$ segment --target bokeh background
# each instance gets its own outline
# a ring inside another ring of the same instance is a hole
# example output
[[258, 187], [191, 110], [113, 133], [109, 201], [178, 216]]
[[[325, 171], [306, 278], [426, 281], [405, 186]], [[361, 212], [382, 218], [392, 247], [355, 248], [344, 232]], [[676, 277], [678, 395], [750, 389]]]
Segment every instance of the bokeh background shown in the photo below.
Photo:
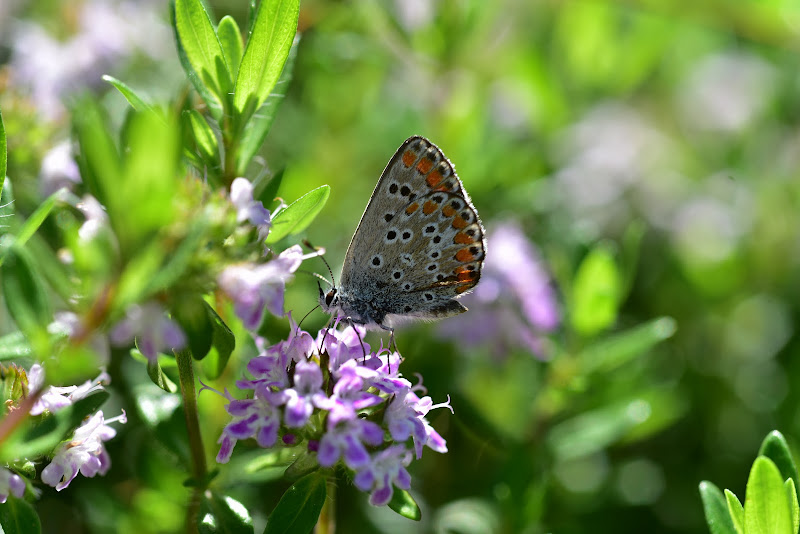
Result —
[[[336, 497], [340, 532], [534, 533], [633, 532], [707, 533], [697, 487], [704, 478], [743, 496], [749, 468], [766, 433], [779, 428], [794, 446], [800, 433], [800, 340], [798, 333], [800, 290], [800, 5], [790, 0], [674, 2], [664, 1], [500, 1], [458, 0], [302, 1], [300, 39], [293, 79], [253, 174], [285, 172], [279, 194], [289, 202], [322, 183], [333, 187], [329, 203], [306, 236], [325, 249], [335, 275], [377, 178], [394, 150], [411, 134], [428, 136], [452, 160], [490, 235], [485, 279], [470, 299], [471, 313], [447, 321], [404, 328], [397, 335], [407, 377], [418, 371], [435, 403], [450, 397], [456, 414], [439, 409], [429, 417], [451, 448], [446, 456], [427, 451], [411, 475], [424, 520], [414, 523], [366, 504], [366, 498], [342, 480]], [[117, 121], [125, 112], [126, 101], [99, 77], [108, 73], [164, 103], [188, 88], [176, 57], [166, 1], [4, 0], [0, 4], [0, 102], [9, 142], [9, 176], [24, 214], [58, 185], [79, 179], [70, 158], [68, 102], [76, 94], [93, 90]], [[48, 532], [170, 532], [181, 528], [183, 475], [143, 431], [130, 423], [109, 447], [115, 465], [105, 479], [78, 479], [62, 495], [46, 489], [38, 506]], [[261, 521], [286, 486], [274, 473], [231, 481], [223, 465], [220, 476]], [[143, 366], [127, 360], [112, 365], [117, 402], [124, 407], [142, 393], [133, 386], [147, 381]], [[315, 280], [299, 274], [286, 300], [298, 319], [316, 304]], [[202, 397], [210, 459], [224, 419], [219, 398]], [[217, 17], [230, 13], [245, 27], [246, 2], [210, 2]], [[246, 359], [241, 352], [226, 379], [231, 383]], [[317, 312], [303, 325], [320, 328], [326, 318]], [[321, 262], [303, 268], [327, 273]], [[285, 322], [268, 325], [278, 336]], [[4, 315], [3, 333], [13, 328]]]

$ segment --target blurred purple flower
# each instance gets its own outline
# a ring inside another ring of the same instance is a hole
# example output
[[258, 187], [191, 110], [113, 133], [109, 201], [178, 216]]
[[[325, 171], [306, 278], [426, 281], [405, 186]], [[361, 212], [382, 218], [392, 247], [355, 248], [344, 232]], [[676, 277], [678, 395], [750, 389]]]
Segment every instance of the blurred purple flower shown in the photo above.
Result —
[[[39, 415], [45, 411], [54, 412], [66, 407], [96, 391], [104, 389], [103, 386], [110, 383], [110, 376], [104, 370], [94, 380], [85, 382], [79, 386], [69, 386], [63, 387], [51, 386], [47, 388], [30, 410], [30, 415]], [[41, 364], [34, 364], [27, 374], [30, 391], [36, 391], [43, 387], [44, 381], [44, 370]]]
[[117, 323], [112, 329], [109, 336], [112, 343], [118, 346], [122, 346], [131, 342], [135, 336], [140, 352], [152, 362], [157, 358], [158, 353], [173, 350], [179, 350], [185, 346], [186, 342], [185, 335], [176, 322], [169, 318], [163, 308], [155, 302], [149, 302], [143, 305], [134, 305], [127, 310], [126, 317]]
[[115, 418], [105, 420], [102, 411], [98, 411], [74, 432], [73, 438], [59, 445], [50, 464], [44, 468], [41, 475], [42, 481], [60, 491], [67, 487], [79, 472], [87, 477], [92, 477], [98, 474], [104, 475], [110, 467], [110, 458], [103, 443], [116, 436], [116, 430], [109, 426], [108, 423], [117, 422], [126, 423], [125, 413]]
[[252, 225], [258, 229], [258, 237], [259, 241], [264, 241], [268, 235], [271, 224], [270, 212], [264, 207], [262, 202], [253, 199], [253, 185], [245, 178], [235, 178], [231, 185], [230, 192], [230, 197], [233, 204], [237, 211], [237, 222], [242, 222], [247, 221]]
[[514, 223], [505, 223], [496, 227], [487, 238], [491, 248], [483, 267], [481, 279], [474, 292], [460, 299], [471, 311], [440, 323], [438, 330], [441, 335], [469, 345], [490, 344], [496, 354], [504, 354], [513, 347], [520, 347], [531, 351], [539, 356], [545, 356], [540, 334], [554, 330], [560, 323], [560, 313], [554, 290], [537, 252], [519, 228]]
[[109, 219], [103, 207], [93, 196], [86, 194], [77, 205], [78, 209], [82, 212], [85, 217], [85, 221], [81, 226], [78, 231], [79, 238], [84, 241], [90, 241], [99, 234], [102, 229], [109, 227]]
[[72, 146], [71, 142], [67, 140], [60, 143], [51, 148], [44, 156], [42, 160], [39, 176], [39, 185], [43, 196], [48, 196], [63, 188], [72, 191], [75, 185], [81, 183], [81, 177], [77, 164], [72, 156]]
[[402, 445], [394, 445], [371, 457], [370, 462], [359, 469], [353, 480], [356, 487], [363, 491], [370, 491], [370, 505], [381, 506], [388, 504], [393, 495], [393, 485], [405, 490], [410, 488], [411, 478], [406, 468], [411, 461], [411, 455]]
[[284, 316], [283, 303], [285, 284], [299, 267], [302, 261], [318, 254], [303, 255], [300, 245], [294, 245], [266, 263], [258, 265], [248, 264], [233, 265], [224, 269], [218, 277], [219, 287], [233, 300], [235, 313], [242, 321], [246, 329], [255, 330], [261, 324], [265, 306], [273, 315]]
[[49, 119], [58, 119], [64, 114], [63, 97], [92, 85], [99, 86], [102, 73], [114, 70], [121, 62], [139, 50], [155, 58], [171, 46], [168, 28], [156, 13], [162, 7], [153, 1], [151, 8], [145, 2], [122, 2], [102, 0], [90, 0], [79, 5], [77, 15], [79, 28], [75, 34], [64, 40], [56, 39], [37, 24], [23, 21], [11, 28], [8, 44], [11, 48], [10, 72], [13, 84], [29, 89], [33, 102], [42, 115]]
[[0, 504], [5, 503], [9, 495], [13, 495], [18, 498], [22, 498], [25, 492], [26, 484], [20, 476], [5, 468], [0, 467]]

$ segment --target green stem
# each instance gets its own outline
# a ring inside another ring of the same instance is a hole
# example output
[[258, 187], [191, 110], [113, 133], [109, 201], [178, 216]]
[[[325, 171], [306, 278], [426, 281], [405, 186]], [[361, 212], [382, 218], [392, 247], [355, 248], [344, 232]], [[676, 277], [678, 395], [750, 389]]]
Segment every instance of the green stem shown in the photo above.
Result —
[[207, 484], [207, 465], [200, 431], [195, 382], [193, 371], [193, 361], [191, 351], [189, 348], [175, 352], [176, 360], [178, 365], [180, 386], [183, 399], [184, 409], [191, 456], [191, 466], [192, 492], [187, 510], [186, 528], [188, 533], [197, 532], [197, 519], [203, 493]]

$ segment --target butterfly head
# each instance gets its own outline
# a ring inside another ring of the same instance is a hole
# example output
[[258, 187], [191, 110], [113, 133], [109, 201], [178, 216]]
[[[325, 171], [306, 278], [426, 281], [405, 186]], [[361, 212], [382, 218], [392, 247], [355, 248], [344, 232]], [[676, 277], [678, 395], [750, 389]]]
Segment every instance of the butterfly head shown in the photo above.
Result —
[[319, 293], [319, 300], [320, 306], [325, 313], [331, 313], [339, 307], [339, 297], [337, 287], [332, 287], [327, 293], [323, 291], [322, 287], [318, 283]]

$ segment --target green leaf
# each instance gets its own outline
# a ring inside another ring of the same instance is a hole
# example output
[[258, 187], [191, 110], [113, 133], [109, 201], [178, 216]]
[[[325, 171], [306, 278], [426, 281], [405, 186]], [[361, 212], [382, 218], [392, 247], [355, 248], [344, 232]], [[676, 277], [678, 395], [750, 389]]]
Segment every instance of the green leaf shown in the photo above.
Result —
[[797, 488], [799, 481], [797, 468], [790, 450], [789, 446], [781, 432], [774, 430], [768, 434], [763, 441], [759, 450], [759, 456], [765, 456], [771, 459], [779, 469], [783, 480], [792, 479]]
[[206, 87], [215, 95], [218, 105], [222, 105], [228, 98], [229, 89], [232, 85], [229, 68], [226, 63], [222, 48], [209, 15], [200, 0], [175, 0], [175, 26], [179, 41], [193, 70]]
[[292, 485], [283, 495], [268, 519], [267, 525], [264, 534], [307, 534], [313, 529], [317, 522], [326, 498], [327, 490], [327, 479], [320, 471], [305, 476]]
[[2, 287], [5, 304], [11, 316], [23, 332], [44, 331], [53, 318], [48, 297], [40, 277], [33, 267], [33, 263], [26, 250], [19, 247], [11, 246], [5, 256], [5, 260], [0, 269], [2, 276]]
[[594, 335], [614, 324], [617, 317], [620, 295], [620, 275], [611, 248], [606, 244], [600, 244], [591, 251], [580, 265], [576, 274], [572, 289], [572, 306], [571, 323], [574, 329], [580, 334], [587, 337]]
[[174, 30], [177, 51], [179, 60], [188, 78], [197, 92], [201, 97], [208, 107], [210, 114], [218, 121], [222, 120], [224, 113], [222, 103], [219, 99], [205, 84], [198, 73], [193, 68], [186, 51], [183, 46], [176, 25], [176, 12], [174, 0], [171, 4], [170, 14], [171, 24]]
[[103, 75], [102, 79], [115, 87], [125, 98], [133, 108], [135, 111], [141, 111], [152, 110], [152, 106], [143, 99], [131, 88], [123, 82], [109, 75]]
[[243, 53], [243, 39], [236, 21], [231, 16], [227, 15], [221, 19], [217, 29], [217, 35], [232, 78], [236, 78]]
[[231, 497], [217, 494], [211, 490], [203, 493], [203, 500], [197, 516], [198, 529], [201, 534], [252, 534], [254, 530], [251, 517], [245, 506]]
[[676, 330], [676, 321], [669, 317], [660, 317], [598, 341], [592, 344], [581, 352], [578, 357], [582, 367], [586, 373], [611, 371], [633, 359], [644, 354], [660, 342], [672, 336]]
[[706, 522], [712, 534], [737, 534], [728, 511], [728, 506], [722, 493], [717, 486], [712, 483], [707, 481], [700, 482], [699, 488], [704, 510]]
[[747, 534], [795, 534], [792, 530], [791, 512], [782, 477], [776, 465], [768, 458], [764, 456], [759, 456], [754, 463], [747, 483], [744, 510], [744, 529]]
[[30, 356], [32, 352], [31, 346], [25, 337], [21, 332], [17, 331], [6, 335], [0, 338], [0, 361], [13, 359]]
[[90, 193], [103, 205], [110, 208], [117, 208], [108, 201], [113, 197], [114, 188], [118, 183], [121, 172], [121, 164], [117, 148], [112, 140], [105, 123], [103, 115], [95, 102], [87, 99], [80, 102], [72, 111], [72, 116], [74, 120], [73, 128], [80, 147], [76, 160], [80, 168], [82, 180]]
[[207, 165], [214, 165], [219, 159], [219, 155], [218, 140], [210, 126], [203, 116], [197, 111], [193, 109], [187, 111], [195, 141], [200, 152]]
[[800, 505], [798, 502], [797, 491], [793, 479], [789, 478], [784, 483], [786, 490], [788, 500], [790, 504], [791, 518], [792, 519], [793, 531], [795, 534], [800, 528]]
[[207, 377], [214, 379], [219, 377], [222, 373], [235, 347], [235, 338], [234, 334], [212, 307], [204, 301], [205, 309], [211, 325], [212, 335], [212, 345], [213, 349], [203, 363], [203, 369]]
[[168, 393], [174, 393], [177, 391], [177, 387], [173, 381], [163, 372], [158, 359], [152, 360], [148, 359], [147, 370], [148, 375], [153, 383], [160, 388]]
[[733, 526], [738, 534], [744, 534], [744, 509], [741, 503], [734, 493], [726, 489], [725, 494], [729, 515], [732, 522]]
[[5, 504], [0, 504], [0, 530], [9, 533], [39, 534], [41, 531], [41, 525], [40, 520], [33, 506], [23, 499], [19, 499], [13, 496], [9, 496]]
[[207, 311], [207, 304], [198, 293], [180, 295], [176, 300], [171, 308], [172, 315], [186, 335], [193, 358], [201, 361], [208, 353], [212, 346], [213, 330], [213, 323]]
[[237, 155], [236, 166], [238, 175], [245, 175], [247, 167], [262, 145], [276, 116], [278, 107], [283, 100], [289, 87], [294, 67], [299, 41], [299, 37], [293, 43], [279, 79], [271, 93], [258, 110], [251, 118], [242, 136]]
[[[59, 192], [55, 192], [41, 203], [33, 213], [25, 221], [19, 229], [14, 240], [14, 245], [21, 247], [29, 240], [42, 224], [55, 206]], [[4, 257], [0, 255], [0, 265], [4, 261]]]
[[393, 496], [387, 506], [398, 514], [411, 520], [418, 521], [421, 519], [421, 511], [418, 505], [408, 491], [396, 488], [394, 488]]
[[137, 247], [162, 227], [170, 223], [174, 217], [173, 203], [179, 178], [178, 171], [181, 152], [177, 127], [172, 121], [166, 122], [153, 111], [133, 114], [129, 131], [130, 141], [124, 164], [123, 177], [113, 176], [106, 177], [108, 187], [114, 187], [114, 193], [109, 198], [108, 211], [111, 218], [117, 220], [116, 231], [121, 241], [125, 240], [132, 247]]
[[323, 185], [305, 194], [276, 215], [272, 221], [272, 226], [266, 240], [266, 244], [274, 244], [289, 235], [296, 234], [302, 231], [310, 225], [323, 208], [330, 194], [330, 189], [329, 185]]
[[7, 140], [2, 117], [2, 113], [0, 113], [0, 191], [3, 190], [7, 168]]
[[251, 116], [252, 112], [259, 108], [271, 93], [283, 69], [296, 33], [299, 13], [299, 0], [262, 0], [257, 9], [255, 20], [238, 72], [234, 93], [234, 108], [244, 120], [241, 125]]

